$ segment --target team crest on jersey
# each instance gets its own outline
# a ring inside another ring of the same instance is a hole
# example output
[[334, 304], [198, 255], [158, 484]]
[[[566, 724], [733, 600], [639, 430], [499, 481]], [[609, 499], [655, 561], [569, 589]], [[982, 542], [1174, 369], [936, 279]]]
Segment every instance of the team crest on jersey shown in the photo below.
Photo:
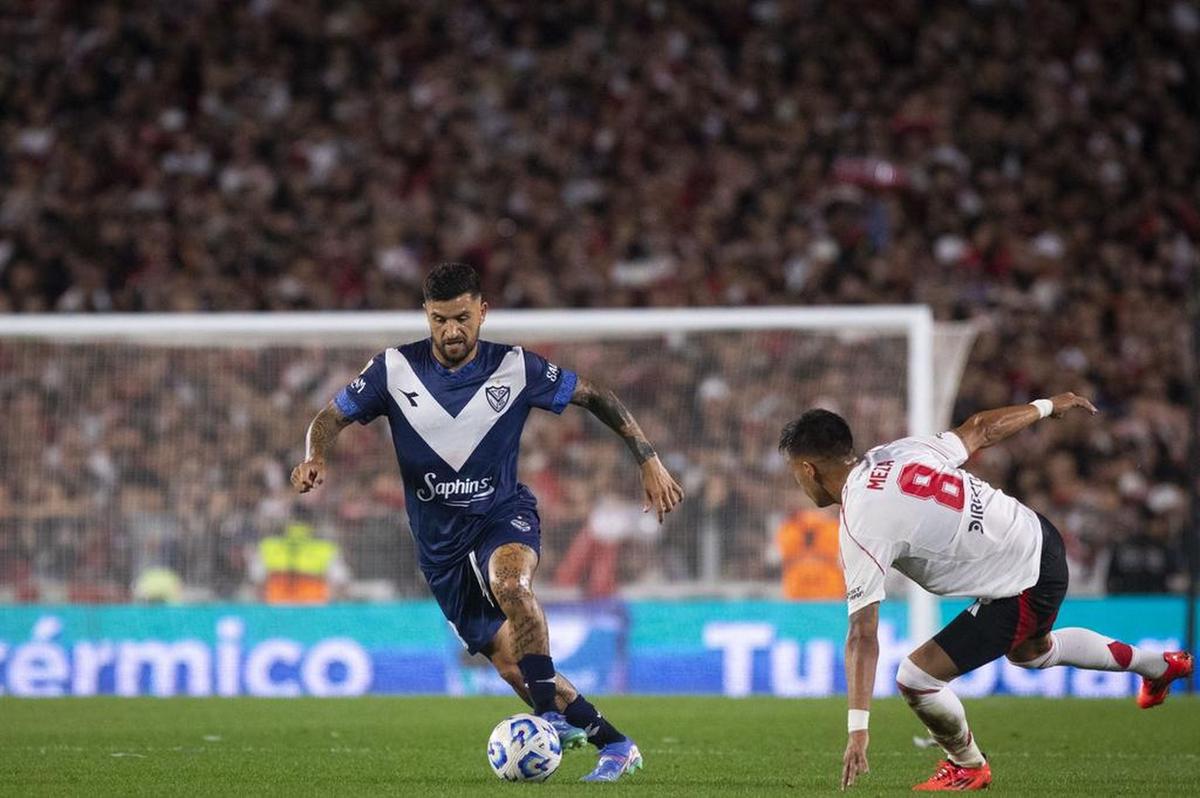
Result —
[[507, 404], [510, 397], [511, 391], [509, 386], [488, 386], [486, 389], [486, 395], [489, 403], [495, 412], [500, 412]]

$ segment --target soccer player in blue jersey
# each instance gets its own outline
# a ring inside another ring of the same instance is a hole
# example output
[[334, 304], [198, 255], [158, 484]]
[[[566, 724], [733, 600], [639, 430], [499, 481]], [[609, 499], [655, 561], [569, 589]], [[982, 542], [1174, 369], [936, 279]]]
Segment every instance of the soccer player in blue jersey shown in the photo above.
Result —
[[536, 498], [517, 478], [518, 446], [526, 418], [533, 407], [560, 413], [571, 403], [586, 408], [625, 440], [640, 467], [648, 510], [655, 510], [660, 522], [683, 498], [682, 488], [667, 471], [631, 413], [615, 394], [520, 347], [478, 340], [487, 309], [474, 268], [449, 262], [435, 267], [424, 283], [424, 306], [430, 326], [430, 338], [383, 351], [315, 417], [308, 428], [305, 460], [292, 471], [292, 484], [303, 494], [324, 482], [328, 456], [338, 433], [353, 421], [365, 424], [382, 414], [388, 418], [406, 493], [406, 506], [423, 573], [441, 609], [471, 653], [482, 652], [516, 692], [559, 731], [563, 747], [578, 747], [586, 739], [599, 748], [599, 762], [584, 781], [613, 781], [642, 767], [642, 756], [633, 741], [618, 731], [555, 667], [550, 654], [547, 621], [532, 587], [541, 549]]

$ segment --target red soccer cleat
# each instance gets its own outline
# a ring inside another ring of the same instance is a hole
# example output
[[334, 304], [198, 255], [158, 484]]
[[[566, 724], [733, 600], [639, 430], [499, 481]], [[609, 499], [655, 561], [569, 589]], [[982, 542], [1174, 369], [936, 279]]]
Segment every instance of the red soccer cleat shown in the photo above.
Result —
[[980, 768], [969, 768], [957, 765], [948, 760], [943, 760], [939, 765], [933, 776], [926, 781], [913, 786], [913, 791], [964, 791], [985, 789], [991, 784], [991, 775], [990, 766], [986, 761]]
[[1164, 652], [1163, 657], [1167, 664], [1167, 668], [1163, 675], [1155, 679], [1143, 678], [1137, 699], [1138, 706], [1143, 709], [1147, 709], [1163, 703], [1169, 691], [1171, 682], [1177, 679], [1190, 677], [1194, 670], [1194, 657], [1188, 652], [1184, 651]]

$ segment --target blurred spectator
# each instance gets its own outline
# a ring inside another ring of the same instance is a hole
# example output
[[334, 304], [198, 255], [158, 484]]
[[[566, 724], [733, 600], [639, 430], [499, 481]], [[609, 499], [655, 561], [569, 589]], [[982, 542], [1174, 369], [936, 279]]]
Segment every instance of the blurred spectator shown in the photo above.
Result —
[[1108, 572], [1107, 585], [1109, 593], [1165, 593], [1171, 585], [1171, 577], [1179, 573], [1183, 559], [1180, 552], [1170, 543], [1168, 526], [1160, 522], [1150, 521], [1144, 527], [1140, 527], [1116, 548]]
[[261, 585], [261, 597], [268, 604], [324, 604], [341, 595], [350, 577], [337, 543], [314, 537], [312, 525], [306, 521], [292, 520], [285, 525], [284, 534], [265, 537], [257, 546], [257, 555], [251, 563], [250, 571], [252, 579]]
[[[1070, 389], [1092, 395], [1103, 419], [1040, 425], [1017, 445], [983, 451], [970, 467], [1059, 521], [1076, 561], [1098, 567], [1139, 551], [1142, 532], [1175, 548], [1185, 521], [1179, 496], [1186, 481], [1187, 344], [1184, 294], [1200, 236], [1200, 16], [1186, 0], [1138, 2], [814, 3], [516, 2], [254, 2], [23, 2], [0, 7], [0, 312], [416, 308], [423, 268], [445, 258], [475, 263], [496, 306], [508, 307], [658, 306], [924, 302], [942, 319], [972, 319], [984, 327], [963, 380], [955, 416]], [[17, 533], [3, 555], [31, 557], [31, 573], [11, 573], [18, 594], [62, 599], [55, 591], [122, 593], [150, 555], [178, 568], [185, 581], [231, 595], [244, 571], [245, 542], [289, 511], [281, 474], [302, 416], [340, 380], [342, 363], [304, 353], [285, 368], [251, 352], [178, 366], [177, 358], [46, 361], [17, 368], [0, 344], [0, 389], [23, 429], [0, 436], [0, 458], [19, 463], [0, 522]], [[841, 403], [867, 445], [900, 432], [870, 383], [881, 353], [801, 343], [777, 378], [797, 386], [730, 384], [728, 374], [774, 369], [781, 343], [767, 336], [752, 347], [703, 340], [636, 353], [605, 377], [622, 387], [689, 385], [685, 407], [643, 400], [692, 478], [692, 499], [664, 530], [654, 569], [668, 578], [765, 579], [772, 488], [784, 479], [769, 458], [770, 426], [805, 402]], [[412, 563], [394, 541], [401, 509], [394, 483], [317, 502], [343, 525], [347, 557], [402, 594], [419, 586]], [[588, 455], [601, 447], [567, 420], [529, 435], [571, 451], [529, 464], [546, 506], [549, 557], [589, 511]], [[61, 418], [81, 368], [100, 377], [79, 418]], [[382, 469], [342, 450], [350, 472], [370, 485]]]
[[782, 522], [776, 531], [776, 543], [781, 559], [783, 596], [795, 600], [809, 599], [838, 600], [845, 597], [845, 587], [839, 552], [839, 521], [836, 512], [809, 508], [797, 511]]
[[133, 589], [134, 598], [141, 602], [156, 604], [177, 604], [183, 599], [183, 583], [177, 573], [170, 568], [155, 566], [146, 569], [138, 576]]
[[656, 576], [654, 564], [660, 533], [657, 519], [644, 511], [643, 507], [620, 496], [604, 494], [596, 498], [584, 528], [574, 535], [554, 575], [554, 585], [561, 587], [581, 586], [588, 597], [613, 596], [617, 591], [622, 543], [626, 541], [640, 549], [629, 569], [635, 573], [627, 582], [652, 579]]

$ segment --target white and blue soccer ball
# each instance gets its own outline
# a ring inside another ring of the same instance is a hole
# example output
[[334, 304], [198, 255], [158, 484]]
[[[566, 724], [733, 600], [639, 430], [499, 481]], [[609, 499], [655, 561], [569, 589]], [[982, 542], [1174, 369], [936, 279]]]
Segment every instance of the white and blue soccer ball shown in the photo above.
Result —
[[491, 733], [487, 751], [489, 764], [498, 777], [510, 781], [543, 781], [551, 776], [561, 763], [562, 751], [558, 733], [549, 722], [532, 714], [517, 714], [500, 722]]

